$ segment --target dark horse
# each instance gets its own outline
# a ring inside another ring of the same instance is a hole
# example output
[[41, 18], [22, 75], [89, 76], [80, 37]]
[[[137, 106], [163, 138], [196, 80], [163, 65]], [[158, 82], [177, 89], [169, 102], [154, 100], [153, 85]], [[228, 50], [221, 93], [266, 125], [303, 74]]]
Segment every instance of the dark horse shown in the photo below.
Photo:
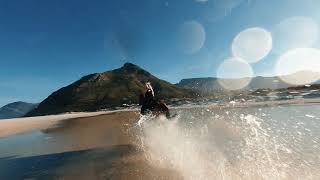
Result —
[[171, 117], [170, 116], [169, 108], [167, 106], [164, 102], [159, 101], [155, 100], [154, 96], [154, 92], [152, 87], [150, 83], [146, 83], [147, 90], [144, 95], [142, 94], [141, 93], [140, 98], [139, 105], [141, 105], [141, 112], [139, 112], [143, 115], [150, 113], [151, 113], [157, 116], [160, 115], [166, 115], [167, 118]]

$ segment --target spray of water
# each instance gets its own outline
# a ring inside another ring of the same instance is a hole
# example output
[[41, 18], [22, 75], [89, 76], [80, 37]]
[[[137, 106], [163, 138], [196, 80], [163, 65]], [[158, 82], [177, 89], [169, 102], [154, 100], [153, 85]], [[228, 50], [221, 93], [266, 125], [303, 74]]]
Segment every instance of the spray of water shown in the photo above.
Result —
[[301, 157], [291, 146], [287, 139], [274, 134], [273, 128], [268, 126], [263, 119], [251, 114], [247, 114], [225, 111], [218, 113], [208, 110], [201, 110], [197, 111], [180, 111], [178, 116], [173, 119], [169, 120], [163, 117], [142, 116], [137, 125], [139, 129], [138, 138], [140, 142], [140, 146], [151, 165], [174, 170], [178, 172], [186, 179], [293, 179], [312, 179], [319, 175], [308, 166], [307, 163], [301, 162]]

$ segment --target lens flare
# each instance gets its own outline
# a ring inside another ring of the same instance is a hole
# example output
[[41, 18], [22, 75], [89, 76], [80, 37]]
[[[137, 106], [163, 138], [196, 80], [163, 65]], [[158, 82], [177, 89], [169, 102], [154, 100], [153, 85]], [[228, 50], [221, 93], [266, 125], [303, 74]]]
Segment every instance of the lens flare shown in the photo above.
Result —
[[273, 31], [272, 30], [272, 34], [274, 41], [274, 48], [276, 52], [283, 53], [291, 49], [312, 47], [317, 40], [319, 36], [319, 27], [318, 25], [313, 19], [305, 17], [292, 17], [285, 20], [284, 20], [277, 25], [275, 27]]
[[251, 66], [245, 61], [238, 58], [232, 58], [225, 60], [218, 68], [217, 73], [218, 83], [224, 88], [228, 90], [236, 90], [245, 88], [250, 82], [253, 75], [253, 72]]
[[289, 84], [296, 85], [303, 85], [312, 83], [320, 79], [320, 50], [312, 48], [298, 48], [289, 51], [280, 56], [277, 62], [276, 67], [276, 72], [280, 79], [285, 82]]
[[178, 44], [181, 51], [187, 54], [193, 54], [197, 52], [201, 49], [204, 44], [206, 37], [205, 29], [204, 28], [199, 22], [195, 21], [187, 21], [180, 27], [178, 37]]
[[237, 57], [247, 61], [249, 63], [253, 63], [257, 62], [267, 56], [270, 51], [272, 48], [272, 40], [271, 33], [270, 33], [266, 30], [262, 28], [254, 27], [256, 28], [250, 28], [243, 31], [238, 34], [234, 39], [232, 45], [232, 52], [234, 57]]

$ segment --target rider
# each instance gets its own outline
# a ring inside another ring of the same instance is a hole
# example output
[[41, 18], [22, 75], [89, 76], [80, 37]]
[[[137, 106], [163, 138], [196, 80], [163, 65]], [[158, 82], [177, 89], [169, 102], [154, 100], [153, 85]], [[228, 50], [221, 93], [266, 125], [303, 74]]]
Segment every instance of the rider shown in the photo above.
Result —
[[153, 111], [155, 107], [155, 103], [156, 103], [154, 99], [154, 93], [153, 89], [151, 85], [151, 83], [147, 82], [149, 83], [146, 83], [147, 90], [146, 91], [144, 97], [141, 93], [140, 99], [140, 103], [138, 103], [142, 106], [141, 109], [141, 114], [145, 114], [149, 111]]
[[147, 89], [144, 96], [142, 93], [140, 96], [140, 103], [138, 103], [142, 106], [141, 109], [141, 114], [143, 114], [143, 115], [149, 112], [152, 112], [156, 114], [160, 114], [162, 113], [166, 114], [167, 117], [171, 117], [170, 116], [169, 110], [165, 103], [156, 101], [154, 97], [154, 92], [150, 82], [146, 83], [146, 85]]

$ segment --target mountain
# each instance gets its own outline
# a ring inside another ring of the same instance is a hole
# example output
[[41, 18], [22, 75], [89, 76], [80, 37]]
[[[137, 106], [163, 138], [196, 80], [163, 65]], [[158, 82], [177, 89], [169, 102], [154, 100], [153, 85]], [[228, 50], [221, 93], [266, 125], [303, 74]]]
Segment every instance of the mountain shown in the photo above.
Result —
[[[192, 89], [201, 91], [206, 93], [214, 91], [223, 91], [224, 89], [219, 83], [217, 78], [211, 77], [207, 77], [205, 78], [197, 78], [183, 79], [178, 83], [176, 85], [182, 88]], [[258, 76], [254, 78], [253, 78], [250, 83], [245, 89], [259, 89], [268, 88], [272, 89], [285, 88], [290, 86], [289, 84], [282, 82], [276, 77], [264, 77]]]
[[[212, 92], [213, 91], [223, 91], [224, 89], [219, 83], [217, 78], [211, 77], [207, 77], [205, 78], [198, 78], [182, 79], [179, 83], [175, 84], [179, 87], [189, 89], [197, 90], [201, 92], [208, 93]], [[245, 89], [255, 90], [260, 89], [277, 89], [286, 88], [295, 86], [282, 81], [279, 77], [266, 77], [258, 76], [253, 78], [252, 78], [250, 83], [249, 84]], [[284, 79], [293, 81], [295, 77], [304, 77], [302, 76], [297, 76], [297, 73], [295, 73], [291, 75], [286, 75], [281, 78]], [[320, 83], [319, 81], [318, 81], [313, 84], [315, 84]], [[233, 81], [242, 80], [240, 79], [236, 79]], [[319, 73], [316, 77], [320, 77]]]
[[5, 119], [21, 117], [23, 116], [32, 110], [37, 107], [38, 104], [29, 103], [23, 102], [15, 102], [6, 105], [0, 108], [0, 119]]
[[138, 104], [140, 93], [144, 93], [145, 89], [145, 82], [151, 82], [155, 92], [156, 98], [166, 100], [173, 98], [179, 98], [190, 97], [194, 94], [192, 91], [181, 88], [169, 83], [154, 76], [138, 66], [131, 63], [125, 63], [121, 68], [101, 73], [91, 74], [83, 77], [79, 80], [67, 86], [60, 89], [52, 94], [42, 102], [40, 103], [38, 107], [27, 114], [26, 116], [33, 116], [55, 114], [67, 112], [88, 111], [93, 111], [101, 109], [117, 107], [121, 106], [124, 104]]
[[179, 87], [189, 89], [197, 90], [203, 92], [210, 92], [218, 90], [222, 90], [223, 89], [220, 85], [217, 80], [217, 78], [209, 77], [205, 77], [207, 78], [196, 78], [182, 79], [179, 83], [175, 84]]

